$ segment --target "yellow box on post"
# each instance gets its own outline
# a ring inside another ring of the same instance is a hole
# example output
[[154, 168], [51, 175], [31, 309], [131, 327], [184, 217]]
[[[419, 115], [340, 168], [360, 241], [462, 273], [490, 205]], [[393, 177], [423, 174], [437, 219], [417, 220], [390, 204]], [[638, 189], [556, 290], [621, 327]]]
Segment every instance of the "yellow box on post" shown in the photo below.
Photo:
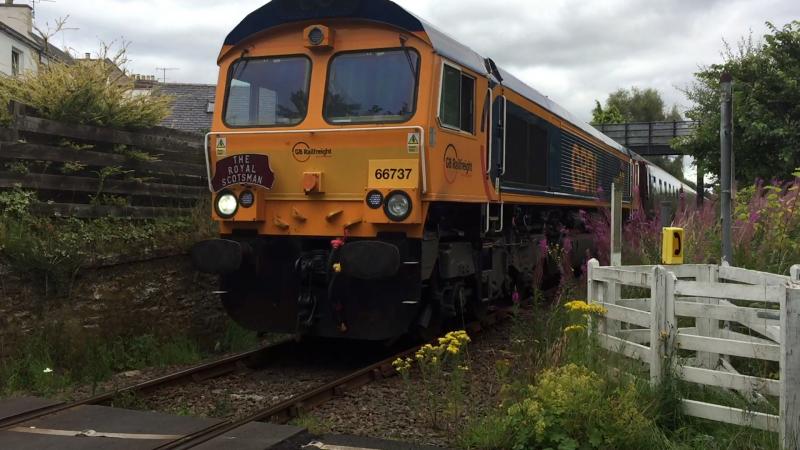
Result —
[[669, 265], [680, 265], [684, 263], [684, 229], [668, 227], [663, 229], [662, 236], [662, 264]]

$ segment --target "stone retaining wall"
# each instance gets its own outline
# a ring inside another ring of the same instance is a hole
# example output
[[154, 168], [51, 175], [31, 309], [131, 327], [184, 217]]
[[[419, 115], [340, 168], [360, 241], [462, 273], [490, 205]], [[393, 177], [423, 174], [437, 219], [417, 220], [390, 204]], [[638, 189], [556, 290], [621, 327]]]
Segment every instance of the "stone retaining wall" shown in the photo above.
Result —
[[163, 336], [188, 335], [212, 339], [224, 330], [226, 320], [217, 295], [212, 293], [218, 288], [215, 277], [199, 274], [192, 268], [190, 258], [184, 255], [98, 268], [81, 270], [68, 296], [46, 297], [43, 289], [23, 275], [11, 273], [6, 267], [0, 266], [0, 352], [12, 345], [22, 336], [29, 335], [55, 323], [68, 323], [103, 335], [152, 334]]

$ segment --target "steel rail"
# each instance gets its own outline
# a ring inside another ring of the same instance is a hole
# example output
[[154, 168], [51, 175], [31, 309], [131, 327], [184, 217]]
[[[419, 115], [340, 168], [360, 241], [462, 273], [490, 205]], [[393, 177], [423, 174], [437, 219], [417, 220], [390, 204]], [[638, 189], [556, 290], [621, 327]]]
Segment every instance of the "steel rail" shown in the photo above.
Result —
[[[234, 419], [222, 422], [156, 447], [155, 450], [183, 450], [193, 448], [250, 423], [268, 420], [278, 423], [285, 423], [292, 419], [297, 417], [303, 412], [311, 410], [329, 401], [342, 395], [346, 391], [358, 388], [382, 378], [393, 376], [397, 373], [392, 364], [396, 359], [409, 357], [417, 352], [423, 345], [419, 345], [378, 362], [358, 370], [319, 387], [294, 396], [284, 401], [251, 414], [241, 419]], [[466, 325], [466, 329], [474, 333], [478, 333], [483, 330], [483, 324], [492, 325], [498, 321], [510, 315], [510, 309], [500, 309], [493, 312], [481, 322], [477, 321]]]
[[292, 343], [291, 341], [283, 341], [278, 343], [243, 352], [163, 376], [73, 402], [65, 402], [32, 410], [0, 420], [0, 430], [4, 430], [26, 422], [78, 407], [88, 405], [102, 404], [110, 401], [121, 394], [147, 392], [172, 385], [190, 382], [198, 382], [223, 376], [241, 369], [244, 361], [257, 356], [262, 356], [276, 351]]

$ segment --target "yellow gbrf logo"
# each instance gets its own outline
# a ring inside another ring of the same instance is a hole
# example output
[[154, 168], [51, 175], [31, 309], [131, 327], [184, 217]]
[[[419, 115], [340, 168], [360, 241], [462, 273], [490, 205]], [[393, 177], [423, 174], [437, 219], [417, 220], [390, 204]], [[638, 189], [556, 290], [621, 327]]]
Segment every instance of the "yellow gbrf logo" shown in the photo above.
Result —
[[572, 164], [573, 176], [572, 181], [573, 189], [577, 192], [587, 193], [592, 195], [596, 193], [597, 189], [597, 157], [590, 150], [582, 148], [578, 144], [574, 144], [572, 150]]

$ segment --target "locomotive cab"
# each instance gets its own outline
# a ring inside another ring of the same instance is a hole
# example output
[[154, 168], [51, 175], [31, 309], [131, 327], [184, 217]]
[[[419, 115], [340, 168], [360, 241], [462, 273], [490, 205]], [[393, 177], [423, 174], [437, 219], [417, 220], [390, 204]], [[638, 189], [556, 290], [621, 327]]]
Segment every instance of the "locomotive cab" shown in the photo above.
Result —
[[[221, 299], [229, 314], [243, 326], [255, 330], [377, 340], [393, 338], [407, 332], [410, 324], [421, 314], [422, 231], [428, 206], [423, 197], [427, 182], [423, 159], [430, 106], [427, 100], [432, 81], [433, 50], [421, 35], [388, 24], [343, 18], [291, 20], [238, 41], [230, 36], [219, 57], [220, 79], [214, 125], [206, 140], [214, 219], [219, 222], [221, 238], [199, 244], [192, 251], [197, 268], [221, 275]], [[299, 14], [304, 13], [300, 5], [273, 1]]]

